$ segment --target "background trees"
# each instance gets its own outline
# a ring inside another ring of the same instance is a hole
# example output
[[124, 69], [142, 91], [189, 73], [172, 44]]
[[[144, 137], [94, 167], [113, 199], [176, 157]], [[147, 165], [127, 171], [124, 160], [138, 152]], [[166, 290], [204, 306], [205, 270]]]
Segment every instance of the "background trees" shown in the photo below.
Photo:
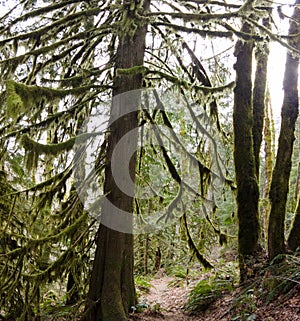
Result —
[[[258, 165], [263, 107], [266, 91], [258, 92], [258, 88], [264, 89], [263, 71], [257, 74], [254, 89], [251, 74], [254, 48], [258, 52], [257, 70], [262, 70], [267, 58], [266, 48], [271, 38], [289, 49], [285, 82], [289, 82], [288, 69], [296, 71], [298, 47], [297, 25], [292, 23], [288, 40], [273, 33], [268, 17], [278, 20], [275, 6], [268, 2], [257, 6], [250, 1], [231, 4], [201, 1], [151, 1], [151, 7], [147, 1], [91, 1], [38, 2], [23, 1], [1, 18], [0, 40], [1, 74], [1, 205], [1, 306], [14, 317], [30, 320], [45, 310], [45, 302], [53, 295], [61, 299], [60, 311], [69, 311], [71, 302], [81, 311], [85, 305], [85, 317], [90, 320], [126, 319], [129, 308], [135, 304], [132, 267], [133, 236], [112, 230], [94, 219], [86, 201], [90, 182], [97, 182], [96, 189], [120, 208], [137, 214], [141, 220], [148, 220], [154, 212], [162, 214], [154, 221], [156, 225], [175, 222], [157, 234], [150, 230], [136, 237], [136, 270], [145, 272], [173, 262], [174, 257], [186, 262], [198, 259], [205, 268], [213, 267], [212, 249], [233, 239], [237, 233], [233, 190], [237, 189], [240, 265], [242, 280], [247, 278], [244, 260], [248, 255], [253, 256], [260, 247], [258, 215], [259, 203], [258, 177], [265, 164]], [[130, 172], [132, 179], [136, 168], [136, 184], [153, 187], [151, 199], [128, 196], [122, 192], [112, 179], [109, 165], [114, 146], [125, 133], [135, 127], [139, 127], [140, 142], [136, 136], [132, 145], [138, 146], [137, 155], [130, 160]], [[129, 90], [142, 88], [158, 88], [136, 97], [136, 103], [141, 105], [140, 111], [117, 119], [105, 133], [97, 134], [82, 130], [86, 119], [97, 112], [107, 120], [110, 107], [118, 109], [117, 101], [110, 104], [111, 98]], [[292, 155], [292, 141], [297, 114], [297, 76], [294, 71], [293, 86], [285, 85], [286, 95], [284, 105], [294, 110], [289, 137], [290, 150], [283, 161], [279, 156], [284, 144], [279, 140], [277, 161], [273, 175], [271, 199], [274, 204], [274, 188], [283, 185], [274, 180], [284, 171], [288, 174]], [[281, 228], [281, 245], [272, 252], [276, 220], [271, 215], [269, 233], [270, 258], [283, 252], [283, 228]], [[97, 142], [95, 169], [88, 174], [83, 164], [92, 142]], [[165, 182], [160, 190], [154, 187], [155, 176], [148, 169], [154, 166]], [[280, 211], [280, 227], [284, 226], [285, 210], [285, 204]], [[231, 113], [234, 113], [234, 150], [232, 136]], [[232, 83], [233, 65], [236, 60], [236, 83]], [[154, 134], [150, 138], [142, 131], [152, 127]], [[288, 176], [281, 197], [287, 197]], [[105, 296], [105, 307], [94, 302]], [[102, 207], [102, 219], [108, 219]], [[185, 179], [188, 172], [194, 180]], [[281, 14], [287, 8], [279, 6]], [[293, 17], [298, 21], [298, 10]], [[282, 113], [289, 119], [291, 113]], [[97, 199], [93, 206], [100, 206]], [[148, 107], [149, 101], [156, 107]], [[232, 49], [235, 44], [235, 59]], [[283, 120], [282, 133], [286, 125]], [[235, 174], [237, 186], [233, 181]]]

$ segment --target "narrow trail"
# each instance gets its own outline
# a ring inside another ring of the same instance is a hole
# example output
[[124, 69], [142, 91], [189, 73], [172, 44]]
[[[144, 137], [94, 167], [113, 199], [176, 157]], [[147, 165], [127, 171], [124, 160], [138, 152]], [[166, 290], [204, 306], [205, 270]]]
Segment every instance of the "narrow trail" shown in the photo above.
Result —
[[167, 320], [178, 321], [203, 321], [204, 317], [197, 317], [189, 315], [184, 311], [184, 305], [187, 300], [188, 294], [195, 284], [191, 284], [187, 285], [183, 280], [179, 280], [173, 277], [164, 276], [162, 277], [152, 279], [150, 283], [151, 285], [149, 293], [145, 293], [140, 297], [140, 301], [143, 301], [150, 306], [150, 310], [144, 313], [134, 315], [132, 320], [143, 321]]
[[245, 316], [242, 316], [242, 310], [246, 308], [249, 302], [239, 303], [240, 309], [238, 315], [233, 313], [232, 307], [239, 297], [239, 289], [230, 294], [224, 296], [217, 301], [205, 312], [203, 312], [196, 316], [188, 314], [184, 309], [184, 305], [186, 302], [190, 291], [198, 281], [194, 281], [189, 284], [184, 283], [184, 281], [174, 277], [162, 276], [155, 278], [150, 281], [151, 286], [148, 293], [141, 293], [140, 302], [144, 302], [150, 307], [141, 313], [136, 313], [131, 316], [130, 320], [135, 321], [158, 321], [162, 320], [171, 321], [227, 321], [236, 320], [241, 321], [245, 320], [266, 321], [300, 321], [300, 286], [295, 288], [293, 292], [289, 298], [279, 297], [277, 301], [267, 304], [264, 302], [257, 300], [256, 304], [256, 308], [253, 312], [253, 318]]
[[[151, 282], [151, 286], [149, 294], [147, 296], [147, 301], [151, 306], [155, 306], [161, 310], [166, 319], [173, 320], [192, 320], [183, 314], [183, 309], [185, 301], [186, 302], [189, 289], [188, 287], [176, 286], [176, 279], [169, 277], [162, 277], [164, 278], [154, 279]], [[182, 318], [185, 317], [185, 319]]]

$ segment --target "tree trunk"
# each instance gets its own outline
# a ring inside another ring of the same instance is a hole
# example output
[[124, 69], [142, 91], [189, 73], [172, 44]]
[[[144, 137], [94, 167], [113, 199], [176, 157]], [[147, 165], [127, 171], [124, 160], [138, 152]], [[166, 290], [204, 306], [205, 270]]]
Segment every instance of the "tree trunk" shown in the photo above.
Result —
[[260, 210], [260, 222], [262, 231], [261, 235], [264, 246], [266, 248], [267, 241], [268, 217], [270, 210], [269, 192], [271, 183], [273, 166], [275, 141], [272, 133], [276, 132], [275, 131], [274, 126], [274, 122], [273, 118], [272, 109], [269, 92], [267, 92], [267, 96], [265, 113], [264, 132], [264, 160], [265, 166], [263, 175], [262, 194], [263, 203]]
[[[298, 72], [299, 58], [289, 52], [287, 54], [283, 86], [284, 92], [284, 97], [281, 115], [281, 125], [277, 155], [272, 178], [270, 193], [271, 207], [268, 230], [268, 247], [269, 259], [271, 260], [277, 255], [285, 252], [284, 225], [285, 221], [286, 205], [287, 197], [289, 189], [289, 179], [291, 170], [293, 147], [295, 136], [295, 126], [298, 115]], [[300, 17], [300, 8], [296, 6], [290, 24], [289, 36], [295, 35], [290, 39], [288, 44], [300, 51], [300, 39], [299, 35], [300, 29], [299, 23]], [[296, 0], [296, 5], [300, 5], [300, 0]]]
[[[266, 88], [267, 80], [267, 73], [268, 59], [269, 51], [268, 44], [264, 44], [264, 45], [258, 48], [256, 52], [256, 68], [254, 85], [253, 94], [253, 140], [254, 156], [256, 169], [257, 179], [259, 179], [260, 152], [263, 134], [264, 119], [265, 113]], [[269, 19], [263, 19], [263, 24], [265, 27], [269, 27]]]
[[298, 132], [298, 154], [299, 152], [298, 159], [299, 159], [298, 163], [298, 167], [296, 185], [294, 197], [297, 203], [297, 205], [294, 219], [290, 233], [288, 239], [288, 248], [294, 252], [300, 245], [300, 195], [299, 190], [300, 170], [300, 136]]
[[143, 253], [144, 261], [144, 275], [147, 275], [148, 273], [148, 264], [149, 248], [149, 243], [150, 237], [149, 239], [149, 234], [147, 234], [146, 233], [145, 238], [144, 255]]
[[[252, 80], [251, 82], [252, 69], [253, 41], [243, 42], [238, 40], [235, 52], [237, 59], [235, 66], [236, 74], [236, 86], [234, 92], [234, 112], [233, 116], [234, 126], [234, 157], [237, 187], [237, 197], [239, 228], [238, 236], [239, 248], [240, 280], [243, 282], [252, 275], [249, 268], [251, 259], [256, 253], [258, 249], [259, 228], [258, 207], [259, 192], [254, 158], [252, 128], [253, 121], [252, 100]], [[245, 32], [250, 32], [250, 26], [245, 23], [242, 29]]]
[[288, 240], [288, 248], [294, 252], [300, 245], [300, 198], [298, 198], [298, 202], [295, 217], [293, 223], [292, 228], [289, 235]]
[[126, 92], [142, 88], [142, 75], [136, 73], [118, 74], [117, 69], [129, 68], [143, 65], [145, 46], [145, 39], [147, 27], [144, 21], [139, 19], [136, 13], [143, 1], [143, 11], [149, 10], [150, 0], [132, 2], [124, 1], [123, 7], [126, 24], [130, 23], [133, 35], [121, 28], [123, 35], [119, 35], [119, 42], [116, 54], [114, 86], [113, 94], [114, 98], [112, 102], [109, 132], [107, 143], [107, 157], [105, 173], [104, 192], [107, 196], [102, 208], [100, 225], [97, 240], [97, 246], [90, 283], [85, 320], [90, 321], [126, 321], [130, 307], [136, 304], [136, 300], [133, 273], [133, 236], [129, 229], [132, 223], [131, 215], [127, 216], [126, 227], [126, 233], [122, 230], [122, 226], [117, 227], [112, 225], [114, 218], [114, 208], [129, 213], [133, 213], [133, 204], [134, 184], [128, 184], [128, 190], [124, 193], [116, 182], [112, 170], [112, 162], [117, 162], [118, 168], [118, 175], [123, 177], [128, 171], [134, 183], [135, 175], [136, 156], [134, 152], [128, 165], [124, 160], [130, 151], [135, 150], [137, 146], [137, 131], [133, 131], [127, 146], [121, 146], [120, 159], [115, 159], [113, 155], [116, 146], [125, 135], [138, 127], [138, 109], [140, 97], [140, 93], [136, 92], [131, 95], [119, 95]]

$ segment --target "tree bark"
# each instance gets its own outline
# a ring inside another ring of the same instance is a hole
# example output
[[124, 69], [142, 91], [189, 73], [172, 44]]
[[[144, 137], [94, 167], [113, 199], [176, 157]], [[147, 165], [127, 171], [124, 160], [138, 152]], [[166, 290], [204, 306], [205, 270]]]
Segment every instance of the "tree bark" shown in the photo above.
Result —
[[[255, 163], [256, 169], [257, 179], [259, 180], [260, 154], [261, 145], [262, 141], [265, 111], [266, 89], [267, 79], [268, 55], [269, 55], [269, 48], [268, 44], [264, 44], [263, 47], [257, 49], [256, 56], [256, 68], [254, 85], [253, 92], [253, 143]], [[270, 26], [269, 19], [263, 19], [263, 24], [266, 28]]]
[[294, 252], [300, 245], [300, 198], [298, 198], [298, 202], [296, 212], [293, 223], [288, 239], [288, 248]]
[[[271, 207], [268, 230], [268, 249], [269, 259], [271, 260], [278, 255], [285, 252], [285, 239], [284, 235], [285, 227], [286, 202], [289, 189], [289, 181], [292, 162], [293, 145], [295, 138], [295, 127], [298, 114], [298, 106], [299, 102], [298, 95], [298, 72], [299, 58], [288, 51], [286, 61], [284, 79], [283, 83], [284, 95], [281, 116], [281, 125], [278, 148], [275, 165], [273, 173], [270, 194]], [[299, 35], [300, 29], [299, 23], [300, 17], [300, 8], [296, 6], [290, 24], [289, 34], [291, 37], [288, 44], [292, 46], [300, 51], [300, 39]], [[300, 0], [296, 0], [296, 5], [300, 5]]]
[[[234, 92], [234, 112], [233, 116], [234, 128], [234, 157], [237, 187], [237, 199], [239, 227], [238, 237], [239, 249], [240, 281], [243, 282], [252, 276], [249, 266], [251, 260], [258, 250], [259, 229], [258, 205], [259, 193], [253, 148], [253, 139], [252, 132], [253, 122], [252, 99], [252, 83], [251, 79], [252, 71], [253, 41], [244, 42], [238, 41], [235, 49], [235, 53], [237, 60], [235, 65], [236, 75], [236, 86]], [[249, 24], [244, 24], [242, 29], [245, 33], [251, 31]]]
[[265, 164], [263, 176], [262, 195], [263, 203], [260, 210], [260, 222], [262, 231], [261, 236], [264, 245], [266, 248], [267, 242], [268, 217], [270, 211], [270, 207], [269, 194], [272, 176], [273, 165], [274, 155], [275, 155], [274, 151], [275, 141], [273, 136], [275, 131], [274, 126], [274, 122], [273, 118], [272, 109], [269, 92], [267, 92], [267, 96], [265, 113], [264, 130], [264, 162]]
[[[143, 3], [143, 11], [148, 11], [150, 4], [150, 0], [140, 1], [135, 0], [134, 4], [127, 1], [123, 2], [124, 19], [136, 26], [136, 30], [129, 34], [121, 30], [124, 34], [119, 36], [119, 42], [116, 54], [114, 86], [110, 121], [109, 134], [107, 140], [107, 156], [105, 173], [104, 192], [107, 196], [107, 200], [102, 207], [100, 228], [99, 226], [96, 250], [84, 320], [89, 321], [126, 321], [130, 307], [136, 304], [136, 299], [133, 275], [133, 236], [128, 229], [126, 234], [122, 229], [115, 230], [109, 223], [114, 219], [113, 207], [128, 213], [133, 213], [133, 202], [134, 184], [128, 184], [129, 188], [125, 194], [116, 182], [112, 170], [112, 161], [118, 162], [119, 168], [118, 175], [128, 171], [134, 183], [135, 176], [136, 154], [132, 155], [129, 165], [123, 159], [128, 151], [136, 149], [138, 136], [134, 131], [127, 146], [122, 146], [121, 159], [113, 159], [113, 153], [118, 142], [128, 133], [138, 127], [138, 109], [140, 96], [139, 92], [123, 96], [119, 94], [142, 88], [142, 74], [117, 74], [118, 69], [130, 68], [143, 65], [147, 27], [144, 21], [137, 18], [136, 11]], [[130, 216], [126, 223], [130, 229], [132, 222]]]

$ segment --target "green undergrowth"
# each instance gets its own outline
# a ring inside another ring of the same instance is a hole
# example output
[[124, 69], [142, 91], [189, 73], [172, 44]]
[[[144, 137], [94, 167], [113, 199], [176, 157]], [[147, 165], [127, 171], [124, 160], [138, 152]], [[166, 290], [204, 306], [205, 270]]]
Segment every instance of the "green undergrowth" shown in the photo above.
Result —
[[[204, 312], [209, 313], [215, 309], [219, 309], [222, 304], [223, 313], [222, 318], [231, 321], [246, 321], [261, 320], [260, 309], [263, 311], [271, 304], [282, 304], [300, 293], [300, 257], [292, 255], [280, 255], [273, 260], [270, 264], [262, 264], [255, 276], [245, 284], [239, 285], [239, 270], [237, 262], [228, 262], [221, 260], [217, 263], [217, 268], [207, 271], [195, 268], [189, 269], [184, 266], [179, 264], [168, 268], [165, 272], [167, 276], [172, 276], [172, 281], [167, 285], [170, 287], [184, 287], [196, 284], [189, 293], [184, 307], [187, 312], [194, 315], [199, 315]], [[151, 279], [154, 275], [147, 275], [145, 276], [136, 276], [136, 282], [137, 292], [142, 294], [150, 292], [151, 287]], [[145, 301], [141, 300], [135, 308], [135, 312], [140, 312], [144, 311], [156, 313], [162, 313], [160, 305], [151, 306]]]
[[149, 275], [138, 275], [136, 276], [135, 277], [135, 283], [137, 295], [139, 297], [142, 295], [140, 294], [149, 293], [150, 289], [152, 286], [150, 282], [151, 280], [151, 276]]
[[295, 295], [299, 295], [300, 283], [300, 258], [292, 255], [278, 255], [271, 263], [271, 264], [261, 270], [258, 276], [252, 280], [247, 285], [239, 287], [237, 291], [233, 295], [233, 299], [227, 313], [228, 320], [233, 321], [239, 320], [242, 321], [261, 320], [258, 312], [261, 307], [267, 306], [271, 303], [275, 303], [280, 302], [281, 305], [287, 300], [291, 298]]
[[292, 255], [280, 255], [275, 258], [271, 264], [266, 270], [263, 281], [262, 286], [265, 296], [266, 304], [271, 302], [280, 296], [288, 297], [292, 293], [290, 293], [295, 287], [300, 288], [300, 257]]
[[178, 264], [180, 265], [169, 266], [166, 270], [166, 272], [167, 276], [174, 277], [174, 279], [173, 280], [169, 282], [168, 286], [171, 287], [183, 287], [187, 285], [191, 282], [200, 278], [203, 273], [200, 267], [195, 267], [191, 268]]
[[189, 295], [185, 306], [186, 310], [192, 314], [207, 310], [209, 306], [223, 295], [232, 291], [237, 283], [238, 281], [238, 272], [237, 265], [231, 263], [226, 265], [222, 268], [216, 269], [208, 273], [204, 274], [204, 278], [198, 282], [194, 288], [191, 291]]

